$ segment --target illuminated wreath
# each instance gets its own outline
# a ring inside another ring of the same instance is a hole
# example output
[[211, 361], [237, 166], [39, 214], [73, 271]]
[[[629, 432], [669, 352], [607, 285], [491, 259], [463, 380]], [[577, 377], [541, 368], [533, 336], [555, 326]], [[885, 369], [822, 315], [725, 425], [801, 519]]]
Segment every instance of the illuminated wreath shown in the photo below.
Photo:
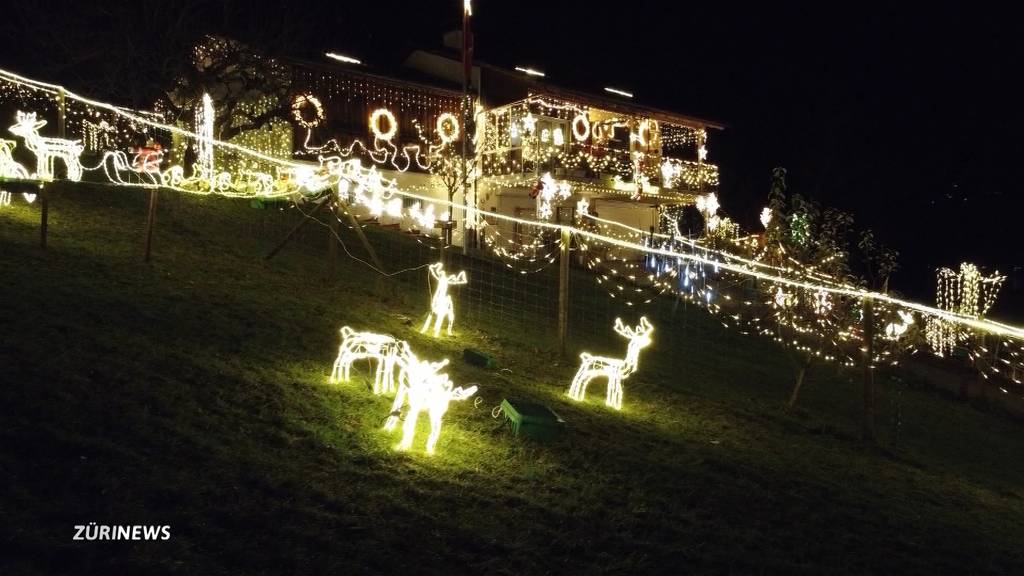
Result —
[[573, 134], [576, 140], [582, 142], [586, 141], [590, 135], [591, 129], [587, 116], [581, 113], [574, 117], [572, 123], [572, 128]]
[[459, 136], [459, 123], [455, 115], [446, 112], [439, 115], [436, 124], [436, 131], [442, 143], [447, 144], [454, 142]]
[[637, 136], [639, 143], [643, 146], [647, 146], [653, 131], [656, 131], [658, 127], [657, 121], [655, 120], [644, 119], [639, 123]]
[[[311, 129], [319, 125], [324, 119], [324, 114], [322, 105], [318, 98], [310, 94], [300, 94], [295, 97], [292, 107], [293, 116], [296, 122], [304, 128]], [[312, 108], [312, 120], [307, 120], [304, 112], [310, 105]]]
[[[372, 113], [370, 117], [369, 124], [371, 130], [375, 138], [386, 141], [390, 141], [396, 134], [398, 129], [398, 123], [393, 113], [385, 108], [379, 108]], [[387, 121], [387, 130], [382, 129], [380, 125], [382, 117]]]

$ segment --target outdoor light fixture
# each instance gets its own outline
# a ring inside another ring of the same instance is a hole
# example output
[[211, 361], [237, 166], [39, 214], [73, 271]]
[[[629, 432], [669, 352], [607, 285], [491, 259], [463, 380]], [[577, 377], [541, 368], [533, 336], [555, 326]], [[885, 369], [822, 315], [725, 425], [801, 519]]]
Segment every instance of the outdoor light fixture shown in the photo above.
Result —
[[515, 69], [516, 70], [532, 76], [542, 77], [546, 76], [544, 72], [530, 68], [516, 66]]
[[331, 52], [327, 52], [325, 55], [330, 58], [334, 59], [340, 62], [354, 64], [363, 64], [360, 60], [344, 55]]
[[633, 98], [633, 94], [622, 90], [610, 87], [605, 87], [604, 90], [608, 92], [629, 98]]

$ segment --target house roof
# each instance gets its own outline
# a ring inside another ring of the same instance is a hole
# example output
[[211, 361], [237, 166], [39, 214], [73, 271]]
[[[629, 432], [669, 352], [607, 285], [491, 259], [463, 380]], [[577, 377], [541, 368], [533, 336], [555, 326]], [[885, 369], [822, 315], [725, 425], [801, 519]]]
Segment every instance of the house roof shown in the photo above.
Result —
[[446, 96], [458, 98], [462, 96], [461, 86], [413, 69], [405, 67], [390, 67], [377, 64], [348, 64], [327, 60], [325, 55], [325, 61], [321, 62], [298, 58], [288, 58], [286, 62], [309, 69], [323, 72], [362, 77], [371, 79], [375, 82], [383, 84], [390, 84], [399, 87], [412, 87]]
[[[473, 65], [478, 68], [505, 76], [511, 81], [522, 85], [528, 94], [543, 94], [589, 105], [611, 111], [647, 117], [663, 122], [673, 123], [693, 127], [711, 128], [720, 130], [726, 128], [725, 123], [705, 118], [683, 114], [639, 103], [632, 100], [624, 100], [596, 93], [583, 87], [551, 82], [544, 78], [532, 77], [510, 68], [475, 59]], [[456, 51], [448, 48], [434, 49], [417, 48], [416, 51], [447, 59], [461, 61], [461, 55]], [[494, 103], [498, 105], [509, 104], [513, 100]], [[484, 93], [488, 91], [487, 86], [482, 86]]]

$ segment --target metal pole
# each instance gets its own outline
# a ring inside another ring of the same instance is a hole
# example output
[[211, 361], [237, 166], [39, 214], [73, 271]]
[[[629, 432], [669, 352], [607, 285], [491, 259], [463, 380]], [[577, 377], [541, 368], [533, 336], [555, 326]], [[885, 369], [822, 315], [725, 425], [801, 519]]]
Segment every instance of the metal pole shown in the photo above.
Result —
[[[339, 220], [337, 212], [337, 204], [332, 198], [326, 201], [331, 203], [328, 213], [328, 226], [329, 230], [328, 239], [328, 279], [332, 280], [336, 277], [336, 273], [338, 260], [338, 242]], [[359, 228], [357, 223], [356, 228]]]
[[874, 415], [875, 395], [872, 364], [873, 363], [874, 349], [873, 345], [874, 333], [873, 308], [871, 299], [864, 299], [863, 329], [865, 353], [863, 372], [863, 405], [862, 436], [865, 441], [873, 441], [875, 433], [875, 422]]
[[567, 352], [569, 293], [570, 269], [570, 249], [571, 235], [569, 226], [562, 226], [561, 231], [560, 262], [559, 273], [558, 327], [558, 333], [560, 354], [564, 356]]
[[151, 255], [152, 238], [155, 222], [158, 189], [153, 187], [150, 191], [149, 206], [146, 227], [146, 232], [144, 256], [144, 261], [149, 263]]
[[41, 208], [40, 235], [40, 247], [45, 250], [47, 246], [48, 220], [49, 198], [49, 186], [43, 185], [40, 191]]

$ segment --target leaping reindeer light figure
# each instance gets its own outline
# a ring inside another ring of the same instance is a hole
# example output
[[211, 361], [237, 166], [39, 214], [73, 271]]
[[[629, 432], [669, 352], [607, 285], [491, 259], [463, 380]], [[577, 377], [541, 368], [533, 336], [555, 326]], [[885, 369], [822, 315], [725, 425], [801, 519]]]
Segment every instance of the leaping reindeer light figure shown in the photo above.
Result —
[[616, 319], [614, 329], [620, 335], [630, 340], [625, 359], [594, 356], [585, 352], [581, 354], [581, 363], [567, 394], [576, 401], [584, 401], [586, 389], [591, 380], [598, 377], [607, 377], [606, 405], [621, 410], [623, 392], [622, 381], [637, 370], [639, 351], [650, 344], [653, 327], [645, 317], [641, 317], [639, 325], [634, 328], [626, 327], [620, 318]]
[[403, 436], [396, 449], [405, 450], [411, 447], [416, 427], [416, 423], [420, 412], [427, 411], [431, 427], [426, 444], [426, 452], [432, 455], [441, 430], [443, 416], [447, 412], [449, 404], [452, 400], [463, 400], [473, 395], [477, 389], [476, 385], [468, 388], [454, 387], [447, 374], [436, 373], [449, 363], [447, 359], [439, 362], [420, 361], [410, 354], [408, 368], [408, 378], [399, 384], [399, 389], [392, 407], [392, 412], [385, 425], [386, 430], [393, 430], [398, 421], [398, 415], [403, 405], [408, 402], [408, 409], [403, 426]]
[[79, 160], [80, 155], [84, 148], [80, 141], [39, 136], [38, 130], [48, 122], [44, 120], [37, 120], [36, 112], [26, 113], [19, 111], [16, 114], [16, 124], [9, 128], [10, 132], [25, 139], [25, 147], [35, 154], [37, 159], [37, 167], [36, 178], [47, 180], [52, 180], [54, 176], [54, 162], [57, 157], [63, 160], [67, 170], [67, 179], [74, 181], [82, 180], [82, 167]]
[[406, 376], [406, 359], [412, 356], [407, 342], [398, 340], [392, 337], [368, 332], [357, 332], [345, 325], [340, 331], [343, 339], [330, 378], [331, 383], [349, 380], [351, 364], [358, 359], [373, 359], [377, 360], [373, 393], [378, 395], [395, 392], [394, 369], [396, 365], [400, 365], [402, 372], [399, 378], [400, 383]]
[[454, 318], [454, 309], [452, 299], [448, 292], [449, 285], [462, 285], [468, 282], [465, 270], [454, 275], [447, 275], [441, 262], [429, 266], [429, 274], [438, 282], [431, 301], [431, 309], [420, 332], [427, 332], [433, 318], [434, 324], [433, 332], [435, 337], [439, 335], [443, 322], [447, 318], [447, 334], [451, 337]]

